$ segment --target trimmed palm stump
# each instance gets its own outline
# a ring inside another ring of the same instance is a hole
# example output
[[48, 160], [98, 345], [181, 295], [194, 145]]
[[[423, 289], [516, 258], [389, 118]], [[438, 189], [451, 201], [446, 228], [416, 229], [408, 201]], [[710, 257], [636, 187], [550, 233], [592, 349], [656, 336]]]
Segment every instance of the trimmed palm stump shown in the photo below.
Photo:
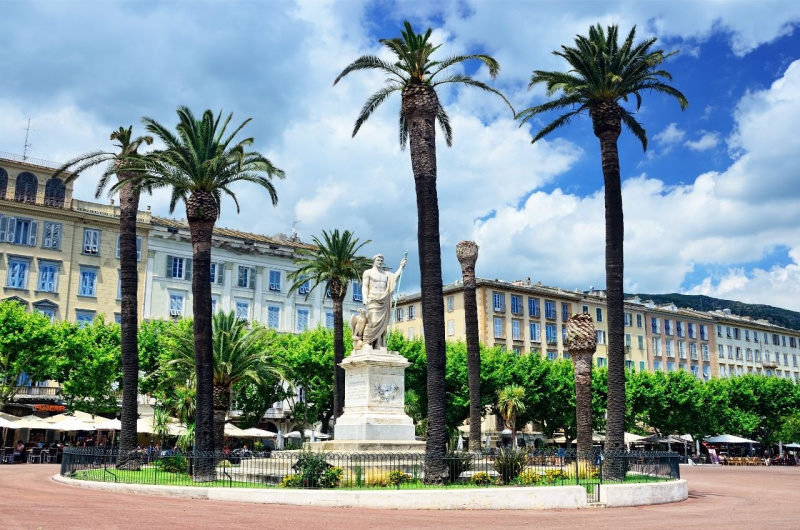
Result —
[[596, 350], [596, 336], [594, 324], [590, 315], [581, 313], [569, 318], [566, 325], [566, 338], [565, 345], [569, 351], [574, 367], [574, 374], [576, 393], [577, 447], [579, 452], [592, 452], [592, 425], [591, 404], [592, 400], [591, 389], [592, 358]]

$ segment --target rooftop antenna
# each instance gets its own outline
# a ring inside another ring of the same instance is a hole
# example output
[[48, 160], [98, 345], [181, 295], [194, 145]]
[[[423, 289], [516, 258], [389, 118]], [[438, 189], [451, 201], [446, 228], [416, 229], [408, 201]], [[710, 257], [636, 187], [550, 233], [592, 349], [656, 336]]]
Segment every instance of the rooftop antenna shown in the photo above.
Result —
[[30, 126], [30, 117], [28, 120], [27, 127], [25, 128], [26, 132], [25, 140], [24, 144], [23, 153], [23, 160], [27, 160], [28, 156], [28, 151], [31, 146], [29, 142], [29, 133], [31, 129]]
[[296, 227], [301, 221], [299, 220], [294, 220], [292, 224], [292, 231], [291, 229], [292, 234], [291, 238], [293, 241], [297, 241], [298, 237]]

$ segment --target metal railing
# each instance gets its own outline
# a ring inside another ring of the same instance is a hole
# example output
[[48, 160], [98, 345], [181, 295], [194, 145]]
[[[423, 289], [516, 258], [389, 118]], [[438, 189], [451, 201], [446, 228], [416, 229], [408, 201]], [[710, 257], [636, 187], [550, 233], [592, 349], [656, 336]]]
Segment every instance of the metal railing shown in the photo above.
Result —
[[179, 452], [147, 450], [122, 453], [114, 449], [96, 448], [68, 448], [64, 450], [60, 474], [78, 479], [107, 482], [187, 486], [252, 487], [371, 489], [412, 489], [436, 487], [547, 486], [582, 485], [592, 499], [598, 497], [600, 485], [610, 483], [679, 480], [679, 454], [666, 452], [616, 452], [536, 451], [508, 449], [484, 453], [455, 452], [441, 458], [431, 458], [422, 453], [346, 453], [295, 451], [254, 452], [242, 450], [230, 452]]

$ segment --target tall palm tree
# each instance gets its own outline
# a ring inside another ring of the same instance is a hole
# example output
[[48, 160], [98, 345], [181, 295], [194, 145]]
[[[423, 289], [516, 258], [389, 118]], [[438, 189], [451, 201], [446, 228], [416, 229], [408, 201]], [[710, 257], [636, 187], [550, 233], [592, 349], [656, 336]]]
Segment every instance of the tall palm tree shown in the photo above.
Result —
[[593, 320], [589, 314], [580, 313], [572, 316], [568, 319], [566, 326], [567, 337], [564, 345], [569, 351], [574, 367], [577, 438], [577, 448], [580, 453], [587, 453], [592, 451], [592, 396], [591, 383], [592, 357], [596, 350], [596, 335]]
[[401, 38], [381, 39], [380, 43], [396, 58], [396, 62], [387, 62], [373, 55], [362, 56], [346, 67], [334, 81], [334, 85], [351, 72], [362, 70], [376, 70], [389, 76], [384, 87], [368, 98], [355, 123], [353, 137], [380, 104], [395, 92], [399, 92], [402, 99], [399, 118], [399, 138], [402, 149], [409, 143], [417, 199], [418, 235], [422, 300], [422, 315], [426, 330], [425, 339], [427, 366], [428, 418], [429, 422], [426, 449], [428, 458], [427, 481], [439, 481], [448, 476], [444, 458], [448, 439], [445, 426], [445, 346], [438, 199], [436, 183], [437, 174], [435, 121], [439, 123], [448, 146], [452, 145], [452, 131], [448, 116], [438, 98], [436, 88], [446, 84], [460, 84], [475, 87], [498, 95], [508, 104], [500, 92], [465, 74], [445, 72], [448, 68], [472, 59], [478, 60], [488, 66], [490, 77], [495, 78], [499, 70], [499, 63], [490, 56], [482, 54], [452, 56], [441, 61], [432, 60], [431, 56], [440, 47], [430, 42], [431, 28], [424, 34], [416, 34], [409, 23], [405, 22]]
[[512, 443], [516, 447], [516, 416], [526, 410], [525, 399], [525, 389], [517, 385], [509, 385], [498, 391], [498, 397], [497, 406], [500, 415], [506, 428], [512, 429]]
[[316, 249], [300, 249], [294, 263], [300, 267], [287, 275], [293, 283], [289, 290], [290, 294], [308, 283], [307, 298], [314, 289], [321, 285], [325, 286], [333, 302], [334, 387], [334, 420], [341, 416], [344, 406], [344, 387], [345, 373], [339, 364], [344, 360], [343, 315], [343, 304], [349, 281], [358, 281], [365, 270], [371, 267], [371, 261], [366, 257], [357, 255], [358, 251], [372, 240], [360, 243], [348, 229], [341, 233], [336, 229], [329, 233], [323, 229], [321, 240], [314, 236], [313, 241]]
[[624, 228], [619, 159], [617, 143], [623, 123], [641, 142], [643, 149], [647, 149], [647, 133], [631, 112], [621, 104], [635, 97], [635, 110], [640, 108], [643, 92], [655, 92], [675, 98], [684, 110], [689, 104], [683, 93], [664, 82], [673, 80], [670, 73], [660, 68], [664, 61], [673, 54], [654, 49], [656, 37], [634, 44], [635, 26], [622, 44], [618, 44], [618, 26], [608, 26], [607, 33], [599, 24], [589, 29], [589, 37], [576, 35], [574, 47], [564, 46], [554, 54], [566, 60], [570, 68], [567, 72], [534, 70], [528, 88], [544, 82], [548, 96], [560, 95], [551, 101], [525, 109], [518, 114], [521, 124], [540, 114], [554, 110], [568, 110], [540, 130], [533, 138], [535, 142], [570, 122], [577, 115], [587, 112], [592, 120], [593, 130], [600, 142], [605, 193], [606, 239], [605, 259], [608, 320], [608, 412], [606, 443], [607, 450], [624, 450], [625, 386], [624, 364], [623, 253]]
[[[269, 331], [261, 325], [249, 330], [249, 323], [236, 317], [235, 311], [227, 313], [217, 312], [212, 319], [213, 367], [213, 404], [215, 449], [222, 450], [226, 415], [230, 408], [231, 390], [239, 384], [248, 383], [260, 386], [270, 380], [285, 379], [284, 370], [265, 349], [265, 336]], [[195, 340], [190, 334], [184, 333], [175, 337], [174, 346], [175, 357], [165, 364], [164, 369], [174, 377], [166, 380], [168, 385], [186, 380], [186, 375], [194, 372], [195, 364]]]
[[472, 241], [461, 241], [456, 246], [456, 254], [462, 269], [462, 274], [466, 335], [468, 379], [470, 410], [469, 450], [478, 452], [481, 448], [481, 421], [482, 415], [480, 377], [481, 367], [478, 316], [477, 310], [475, 266], [478, 256], [478, 245]]
[[[83, 171], [101, 164], [108, 164], [97, 186], [96, 197], [100, 196], [113, 175], [117, 176], [120, 211], [120, 237], [119, 242], [121, 309], [121, 350], [123, 381], [123, 391], [121, 411], [121, 431], [119, 441], [120, 454], [125, 454], [137, 450], [138, 386], [139, 369], [138, 344], [138, 285], [136, 220], [139, 204], [142, 161], [146, 157], [138, 152], [140, 146], [153, 144], [152, 136], [133, 137], [131, 125], [127, 128], [121, 127], [110, 134], [110, 140], [115, 141], [118, 152], [95, 151], [81, 155], [67, 162], [57, 169], [53, 176], [57, 177], [68, 171], [72, 172], [64, 179], [68, 182], [78, 177]], [[118, 466], [123, 467], [136, 467], [139, 460], [120, 458]]]
[[[185, 203], [193, 251], [194, 273], [192, 283], [195, 368], [197, 381], [196, 446], [199, 451], [214, 451], [212, 319], [210, 271], [212, 234], [216, 220], [220, 217], [222, 194], [234, 200], [238, 213], [239, 205], [231, 186], [239, 181], [252, 182], [266, 190], [273, 205], [277, 204], [277, 194], [271, 179], [284, 177], [284, 173], [258, 152], [246, 150], [254, 143], [251, 137], [235, 141], [236, 137], [252, 119], [248, 119], [229, 133], [228, 128], [233, 114], [221, 121], [221, 112], [215, 116], [211, 110], [206, 110], [198, 120], [188, 107], [181, 106], [177, 110], [179, 122], [174, 133], [152, 118], [142, 118], [148, 130], [165, 144], [165, 149], [152, 153], [149, 162], [148, 171], [144, 184], [154, 188], [166, 187], [171, 190], [170, 213], [180, 200]], [[208, 463], [199, 463], [195, 468], [195, 481], [214, 480], [214, 468]]]

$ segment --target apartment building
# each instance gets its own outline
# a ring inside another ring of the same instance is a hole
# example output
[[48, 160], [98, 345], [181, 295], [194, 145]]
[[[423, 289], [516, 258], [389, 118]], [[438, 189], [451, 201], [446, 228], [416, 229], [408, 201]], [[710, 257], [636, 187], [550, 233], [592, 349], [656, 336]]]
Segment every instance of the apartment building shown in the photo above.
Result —
[[[66, 320], [74, 322], [89, 322], [102, 313], [108, 319], [118, 319], [120, 312], [119, 248], [119, 208], [112, 204], [104, 205], [72, 199], [73, 184], [51, 176], [57, 165], [46, 161], [26, 159], [10, 154], [0, 153], [0, 284], [3, 288], [3, 299], [12, 299], [55, 320]], [[140, 212], [137, 221], [139, 256], [145, 255], [150, 224], [150, 212]], [[139, 297], [145, 293], [144, 265], [140, 263]]]
[[[595, 321], [598, 348], [594, 358], [597, 366], [607, 366], [607, 312], [604, 292], [600, 291], [580, 292], [545, 286], [540, 283], [533, 284], [528, 280], [508, 282], [478, 278], [476, 284], [480, 343], [490, 346], [496, 346], [519, 354], [530, 353], [545, 356], [549, 359], [570, 358], [564, 346], [567, 318], [579, 312], [589, 313]], [[445, 332], [447, 340], [465, 340], [466, 335], [463, 300], [463, 284], [458, 282], [443, 286], [445, 310]], [[418, 293], [398, 298], [393, 327], [409, 339], [421, 338], [425, 333], [421, 315], [421, 297]], [[626, 348], [626, 366], [630, 369], [644, 370], [647, 366], [647, 346], [641, 341], [641, 348]], [[636, 335], [635, 322], [643, 323], [643, 310], [635, 305], [626, 307], [626, 338]]]
[[[287, 275], [298, 267], [293, 263], [298, 250], [315, 248], [295, 238], [282, 235], [272, 237], [222, 228], [215, 228], [212, 241], [212, 257], [211, 274], [213, 310], [234, 311], [240, 318], [261, 323], [276, 330], [287, 332], [300, 332], [320, 325], [333, 327], [333, 302], [322, 287], [311, 291], [308, 283], [296, 292], [288, 291], [292, 283]], [[148, 288], [144, 297], [144, 318], [173, 319], [192, 316], [192, 249], [188, 223], [155, 216], [152, 221], [146, 261], [146, 283]], [[362, 306], [360, 285], [355, 281], [348, 290], [344, 305], [345, 320]]]
[[722, 377], [746, 374], [760, 374], [788, 378], [800, 383], [800, 332], [780, 327], [765, 320], [753, 320], [746, 316], [734, 315], [728, 310], [710, 312], [715, 324], [715, 334], [719, 372]]

